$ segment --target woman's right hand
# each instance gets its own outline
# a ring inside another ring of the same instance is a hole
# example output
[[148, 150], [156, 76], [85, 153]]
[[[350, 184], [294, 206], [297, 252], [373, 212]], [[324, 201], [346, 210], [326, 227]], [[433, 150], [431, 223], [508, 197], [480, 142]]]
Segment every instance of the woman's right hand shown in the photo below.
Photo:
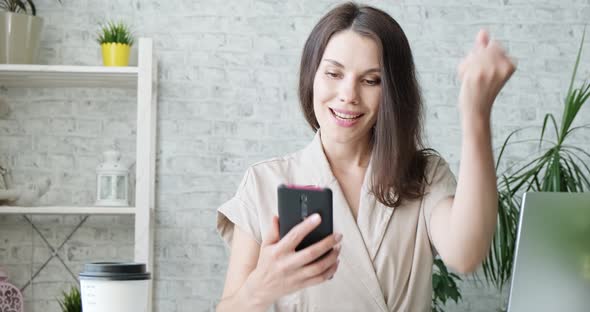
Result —
[[[283, 239], [279, 239], [279, 225], [277, 216], [273, 217], [272, 225], [267, 238], [262, 243], [256, 268], [250, 274], [245, 284], [251, 294], [257, 302], [264, 306], [269, 306], [280, 297], [310, 286], [316, 285], [332, 278], [338, 268], [342, 234], [335, 233], [304, 249], [298, 251], [294, 250], [304, 238], [315, 228], [320, 224], [321, 219], [318, 214], [313, 214], [288, 232]], [[314, 261], [328, 252], [324, 258]]]

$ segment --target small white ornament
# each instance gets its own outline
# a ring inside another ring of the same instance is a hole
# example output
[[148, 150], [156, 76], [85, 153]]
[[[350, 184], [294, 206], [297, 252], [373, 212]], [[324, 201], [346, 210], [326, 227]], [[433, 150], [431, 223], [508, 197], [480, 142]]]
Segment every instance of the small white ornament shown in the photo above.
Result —
[[108, 150], [103, 153], [104, 162], [98, 165], [96, 170], [97, 176], [97, 199], [95, 205], [100, 206], [129, 206], [128, 194], [129, 192], [129, 169], [120, 161], [121, 153], [116, 150]]

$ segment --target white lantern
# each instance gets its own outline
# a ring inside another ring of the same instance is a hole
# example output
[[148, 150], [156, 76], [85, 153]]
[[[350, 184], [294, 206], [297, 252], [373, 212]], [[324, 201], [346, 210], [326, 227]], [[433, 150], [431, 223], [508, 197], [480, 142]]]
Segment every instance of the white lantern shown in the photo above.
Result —
[[100, 206], [129, 206], [128, 196], [129, 172], [125, 165], [120, 162], [121, 155], [119, 151], [115, 150], [108, 150], [103, 153], [104, 162], [98, 165], [96, 170], [97, 176], [97, 199], [95, 205]]

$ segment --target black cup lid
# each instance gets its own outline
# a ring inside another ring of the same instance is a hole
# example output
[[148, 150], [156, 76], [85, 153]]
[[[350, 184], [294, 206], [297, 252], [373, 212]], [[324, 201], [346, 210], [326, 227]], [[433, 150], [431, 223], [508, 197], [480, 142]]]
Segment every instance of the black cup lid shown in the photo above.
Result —
[[149, 280], [151, 276], [149, 272], [146, 272], [146, 265], [141, 263], [108, 262], [96, 262], [92, 263], [84, 264], [84, 271], [79, 274], [81, 279], [119, 280], [117, 281], [127, 280]]

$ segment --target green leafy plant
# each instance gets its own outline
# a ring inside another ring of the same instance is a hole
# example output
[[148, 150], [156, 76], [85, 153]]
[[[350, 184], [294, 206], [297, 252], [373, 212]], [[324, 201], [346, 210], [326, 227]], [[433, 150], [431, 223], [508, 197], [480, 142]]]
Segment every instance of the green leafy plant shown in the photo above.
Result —
[[78, 288], [74, 286], [72, 286], [69, 292], [62, 292], [62, 300], [58, 299], [58, 302], [63, 312], [82, 312], [82, 305], [81, 296], [80, 292]]
[[[498, 224], [489, 255], [483, 265], [483, 271], [486, 281], [501, 289], [510, 278], [512, 271], [513, 258], [516, 241], [521, 199], [524, 192], [582, 192], [590, 190], [590, 153], [573, 144], [569, 144], [571, 135], [581, 130], [590, 129], [590, 125], [571, 127], [579, 111], [590, 96], [590, 85], [585, 80], [579, 88], [573, 88], [584, 42], [585, 28], [582, 37], [565, 101], [561, 123], [558, 125], [554, 116], [550, 113], [545, 115], [539, 139], [530, 139], [511, 142], [512, 137], [524, 129], [519, 129], [510, 133], [502, 145], [496, 166], [498, 168], [508, 145], [526, 142], [538, 142], [538, 150], [535, 155], [522, 162], [509, 166], [498, 178], [499, 205], [498, 210]], [[554, 136], [551, 140], [546, 138], [546, 131], [552, 131]]]
[[456, 274], [449, 272], [441, 259], [435, 259], [434, 264], [435, 270], [433, 270], [432, 279], [433, 294], [432, 303], [432, 312], [445, 312], [442, 308], [450, 298], [457, 303], [462, 299], [456, 280], [461, 281], [463, 280]]
[[114, 22], [110, 21], [106, 25], [102, 25], [97, 40], [99, 44], [110, 43], [117, 43], [126, 44], [130, 46], [133, 45], [134, 37], [128, 26], [122, 22]]
[[[32, 0], [25, 0], [27, 1], [19, 0], [0, 0], [0, 9], [10, 12], [28, 14], [36, 16], [36, 8]], [[61, 0], [57, 0], [57, 1], [61, 3]]]

